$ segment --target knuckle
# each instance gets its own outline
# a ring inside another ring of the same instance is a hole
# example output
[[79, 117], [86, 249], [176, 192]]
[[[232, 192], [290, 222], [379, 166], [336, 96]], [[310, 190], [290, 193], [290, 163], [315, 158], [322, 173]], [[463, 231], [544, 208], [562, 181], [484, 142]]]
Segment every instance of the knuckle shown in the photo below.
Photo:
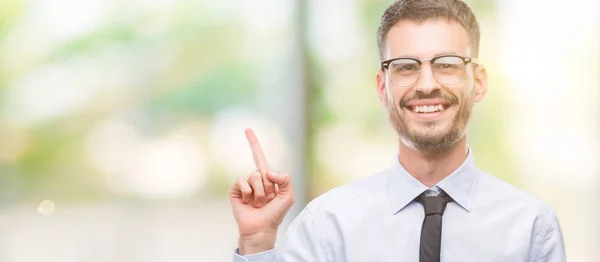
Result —
[[251, 184], [252, 184], [253, 187], [258, 188], [263, 188], [263, 185], [262, 180], [253, 179]]
[[239, 186], [240, 185], [243, 184], [246, 180], [243, 178], [241, 177], [237, 179], [236, 182]]
[[252, 189], [248, 187], [243, 187], [242, 189], [241, 187], [241, 192], [244, 194], [250, 194], [252, 193]]
[[257, 191], [257, 193], [256, 191], [254, 195], [255, 197], [255, 198], [259, 199], [263, 199], [265, 196], [264, 192]]
[[268, 185], [272, 185], [275, 184], [271, 181], [265, 176], [263, 178], [264, 183]]
[[258, 172], [255, 172], [251, 174], [249, 178], [249, 180], [253, 180], [262, 179], [262, 175]]

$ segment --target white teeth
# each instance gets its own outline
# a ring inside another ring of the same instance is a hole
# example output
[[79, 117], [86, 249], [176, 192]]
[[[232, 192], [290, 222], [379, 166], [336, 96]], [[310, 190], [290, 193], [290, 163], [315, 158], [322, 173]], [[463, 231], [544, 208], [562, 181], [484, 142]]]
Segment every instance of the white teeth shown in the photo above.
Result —
[[412, 111], [419, 113], [431, 113], [435, 112], [442, 111], [444, 110], [444, 106], [440, 104], [440, 105], [421, 106], [414, 106], [410, 109], [412, 109]]

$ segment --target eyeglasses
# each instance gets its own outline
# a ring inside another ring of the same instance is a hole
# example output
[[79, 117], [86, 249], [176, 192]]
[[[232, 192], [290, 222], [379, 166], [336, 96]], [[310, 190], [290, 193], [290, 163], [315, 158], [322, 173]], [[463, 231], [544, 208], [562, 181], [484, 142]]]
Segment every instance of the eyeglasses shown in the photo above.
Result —
[[403, 57], [386, 60], [381, 63], [382, 70], [387, 69], [387, 75], [393, 85], [400, 87], [404, 87], [411, 86], [419, 80], [422, 64], [427, 61], [431, 64], [432, 73], [437, 82], [442, 85], [452, 85], [460, 83], [464, 77], [466, 65], [472, 62], [472, 58], [467, 58], [456, 55], [443, 55], [427, 60], [421, 60], [413, 58], [409, 58]]

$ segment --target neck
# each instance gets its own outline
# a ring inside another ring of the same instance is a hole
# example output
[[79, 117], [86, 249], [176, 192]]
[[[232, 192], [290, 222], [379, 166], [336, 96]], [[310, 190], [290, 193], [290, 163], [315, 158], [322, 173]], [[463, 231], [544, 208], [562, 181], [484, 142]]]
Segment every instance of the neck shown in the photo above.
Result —
[[400, 148], [398, 157], [400, 163], [409, 174], [410, 174], [423, 184], [429, 187], [432, 187], [459, 168], [468, 156], [468, 148], [466, 139], [466, 135], [457, 143], [451, 147], [441, 151], [431, 154], [413, 148], [409, 148], [400, 141]]

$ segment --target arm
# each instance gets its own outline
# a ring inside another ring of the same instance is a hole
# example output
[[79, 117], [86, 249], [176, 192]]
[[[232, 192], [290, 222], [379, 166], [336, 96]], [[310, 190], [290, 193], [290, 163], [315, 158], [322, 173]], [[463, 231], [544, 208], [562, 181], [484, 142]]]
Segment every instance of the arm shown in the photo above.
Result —
[[546, 233], [542, 236], [541, 241], [538, 246], [535, 254], [533, 258], [533, 262], [565, 262], [566, 260], [564, 241], [561, 228], [559, 223], [556, 217], [553, 217], [553, 221]]
[[309, 207], [307, 207], [297, 216], [291, 224], [286, 233], [286, 241], [279, 250], [273, 249], [263, 252], [246, 256], [240, 256], [237, 252], [234, 255], [234, 262], [272, 262], [276, 261], [281, 262], [307, 262], [328, 261], [325, 257], [319, 237], [319, 232], [316, 228], [313, 221], [314, 217]]
[[256, 167], [256, 171], [248, 178], [239, 178], [229, 191], [229, 197], [234, 217], [238, 226], [239, 236], [239, 245], [234, 255], [234, 261], [268, 261], [275, 261], [274, 246], [277, 234], [278, 228], [294, 201], [294, 196], [291, 176], [286, 173], [278, 173], [271, 170], [257, 137], [251, 129], [246, 129], [245, 133], [251, 149]]

